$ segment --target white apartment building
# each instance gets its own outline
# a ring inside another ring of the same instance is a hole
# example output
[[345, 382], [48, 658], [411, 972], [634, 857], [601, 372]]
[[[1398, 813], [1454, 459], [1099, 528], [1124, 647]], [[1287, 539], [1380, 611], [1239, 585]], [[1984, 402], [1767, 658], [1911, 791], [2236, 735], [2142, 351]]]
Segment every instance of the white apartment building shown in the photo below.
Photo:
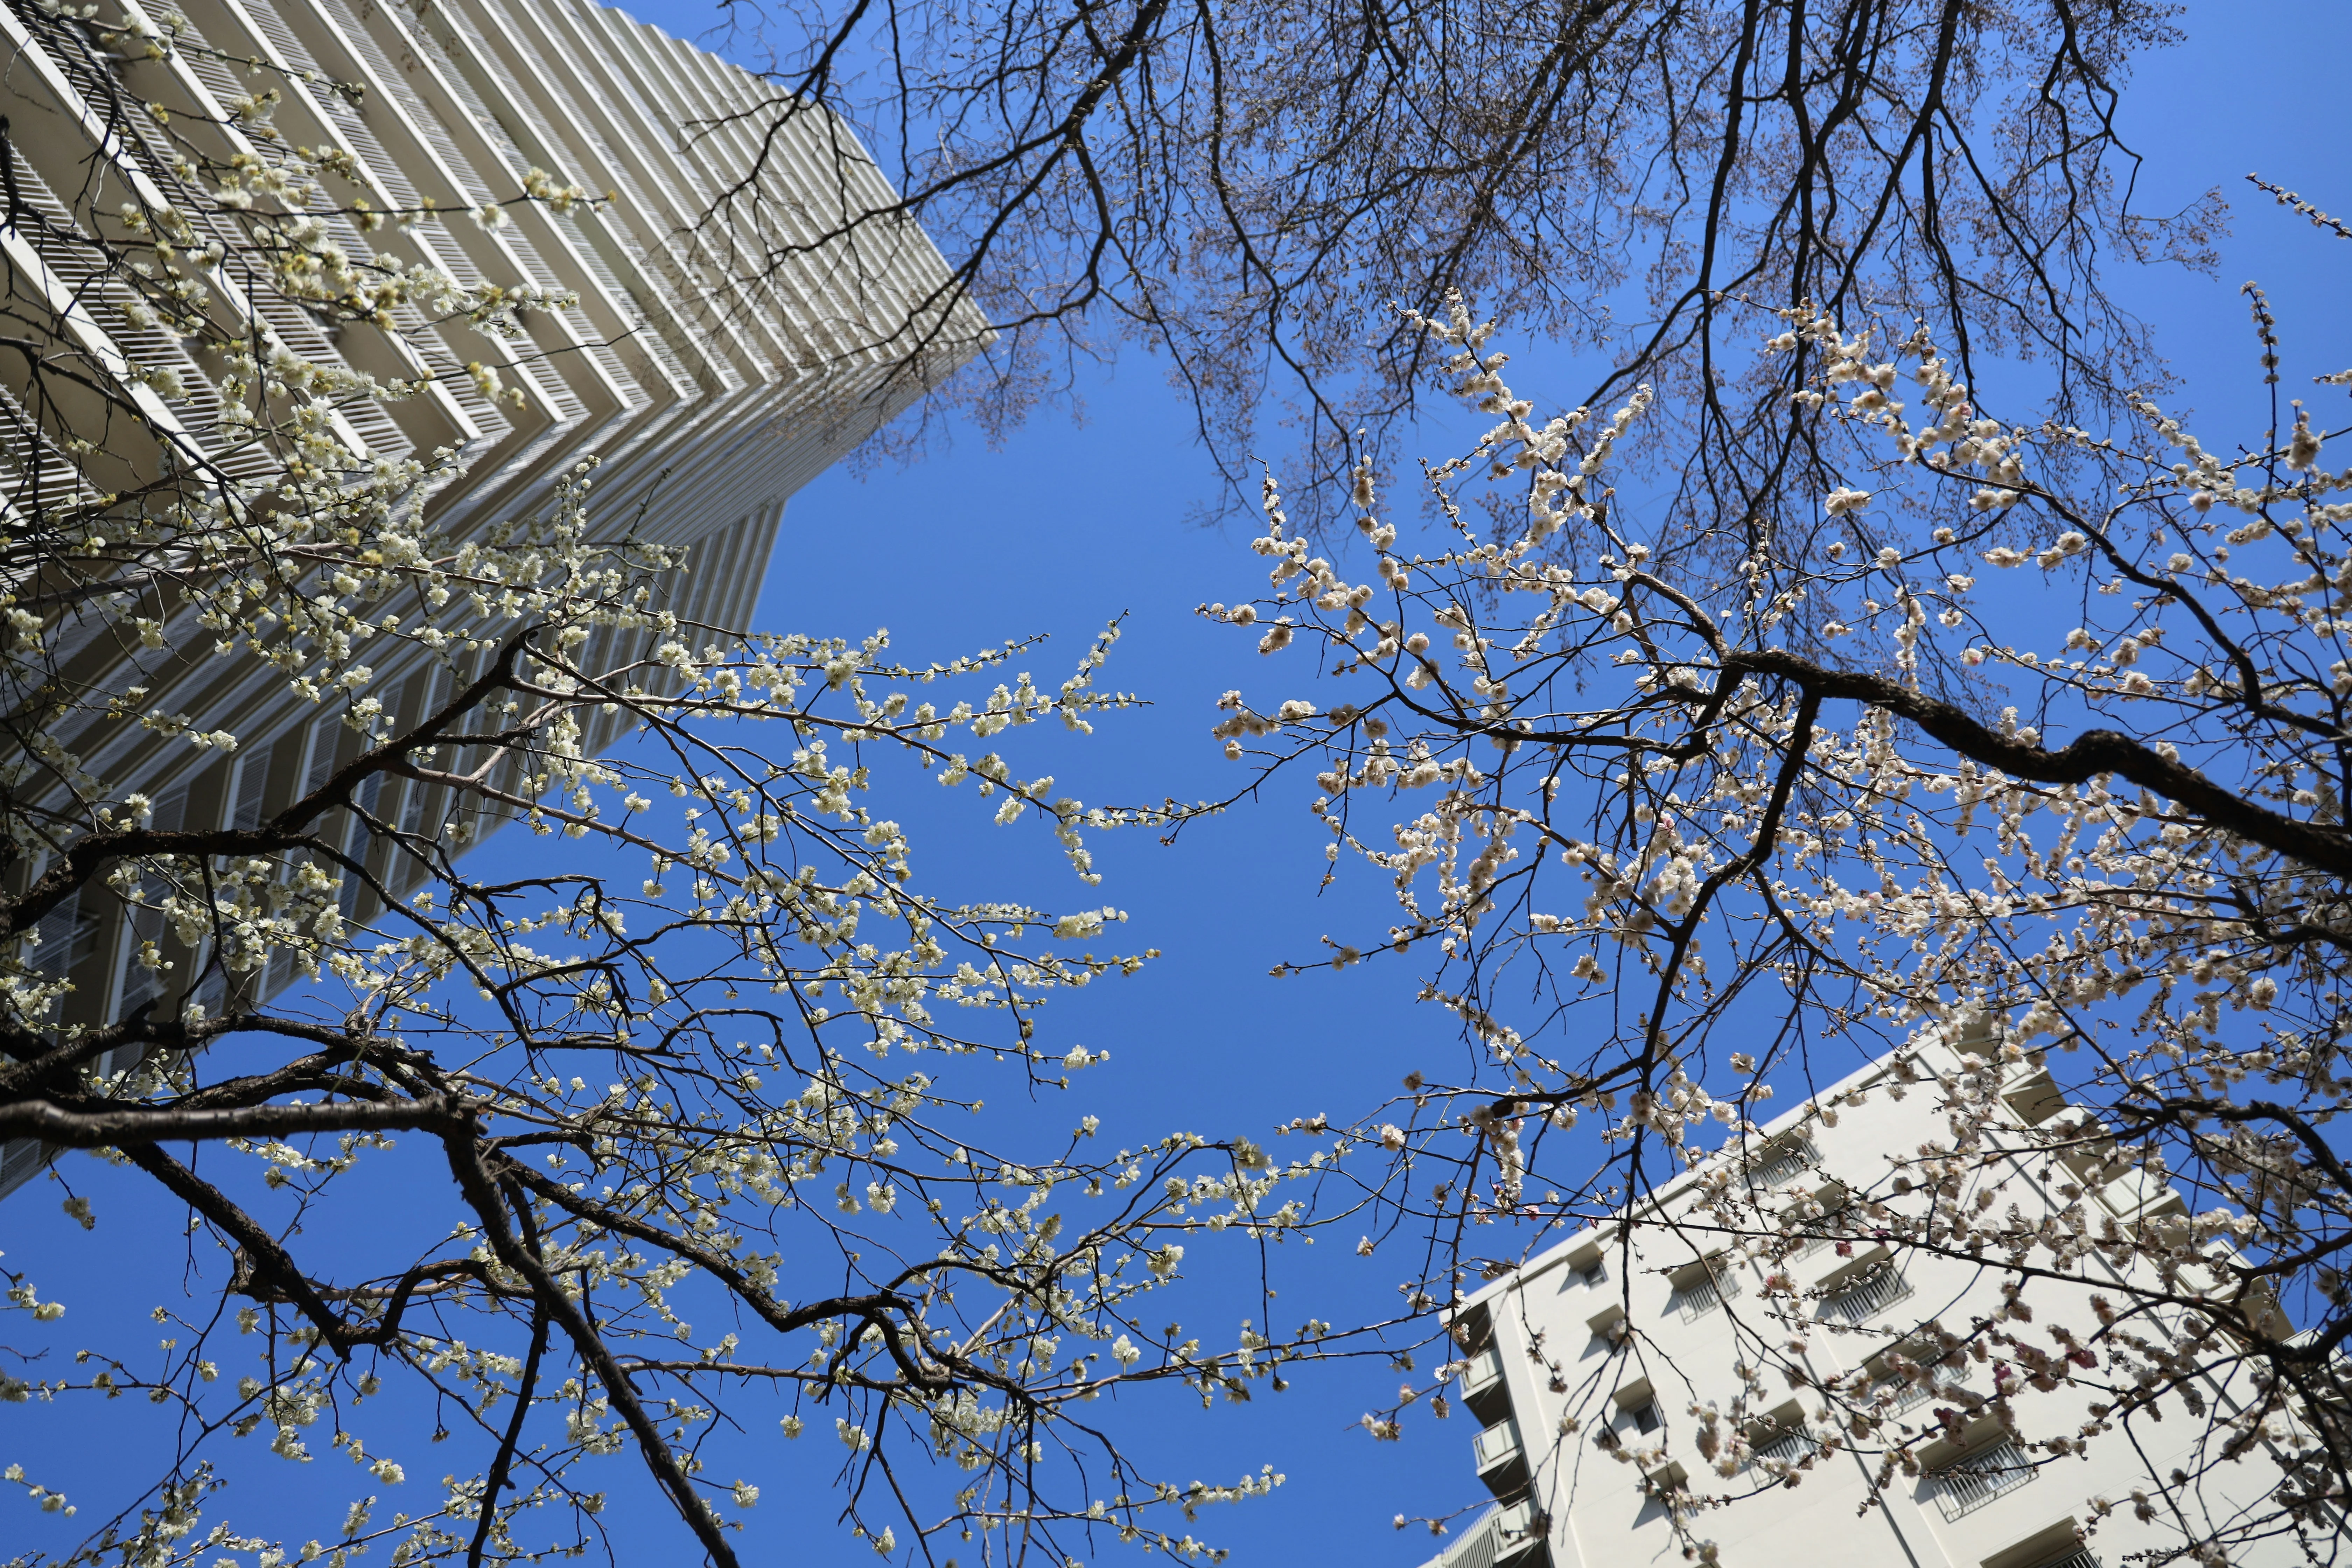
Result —
[[[52, 332], [85, 364], [159, 366], [177, 373], [176, 392], [131, 384], [146, 429], [114, 429], [97, 457], [69, 463], [17, 360], [0, 365], [0, 519], [89, 489], [83, 469], [119, 488], [176, 464], [258, 480], [269, 468], [228, 436], [215, 380], [170, 333], [142, 324], [80, 237], [105, 230], [125, 208], [171, 209], [226, 237], [219, 205], [184, 184], [158, 111], [224, 162], [257, 146], [232, 106], [275, 90], [270, 123], [284, 142], [341, 154], [359, 198], [378, 213], [436, 206], [451, 220], [362, 231], [346, 214], [323, 220], [345, 251], [440, 268], [461, 284], [576, 290], [576, 309], [527, 311], [513, 340], [407, 312], [395, 332], [317, 320], [298, 304], [223, 280], [218, 293], [256, 336], [312, 362], [429, 385], [400, 402], [347, 398], [331, 415], [339, 439], [362, 459], [454, 449], [468, 461], [462, 475], [415, 499], [433, 527], [458, 537], [541, 507], [565, 471], [594, 454], [596, 515], [632, 520], [640, 538], [688, 552], [667, 605], [690, 624], [747, 625], [789, 497], [985, 343], [989, 331], [919, 227], [897, 218], [835, 232], [896, 197], [847, 127], [813, 115], [791, 121], [761, 157], [780, 89], [722, 60], [588, 0], [108, 0], [97, 23], [38, 0], [0, 0], [0, 113], [6, 116], [7, 201], [0, 225], [9, 336]], [[335, 715], [290, 693], [283, 679], [240, 660], [194, 662], [149, 700], [234, 730], [241, 744], [226, 759], [126, 724], [79, 721], [57, 737], [100, 777], [141, 779], [162, 826], [252, 825], [325, 778], [359, 743]], [[72, 980], [82, 1016], [110, 1019], [154, 994], [127, 915], [87, 899], [46, 919], [35, 962]], [[387, 647], [372, 689], [404, 720], [446, 696], [458, 672]], [[732, 225], [785, 261], [740, 278], [707, 241]], [[411, 828], [443, 804], [395, 780], [365, 804]], [[609, 200], [569, 210], [517, 199], [537, 171]], [[138, 29], [174, 40], [145, 59], [103, 44], [118, 8]], [[95, 658], [104, 627], [96, 622], [65, 631], [59, 659]], [[0, 1192], [30, 1173], [38, 1152], [20, 1145], [0, 1157]], [[175, 624], [172, 647], [205, 647], [210, 634]], [[495, 202], [504, 214], [485, 226], [462, 216]]]
[[[1916, 1157], [1924, 1142], [1951, 1133], [1933, 1078], [1894, 1097], [1890, 1058], [1871, 1065], [1770, 1122], [1744, 1158], [1722, 1155], [1667, 1184], [1618, 1223], [1585, 1229], [1465, 1298], [1451, 1316], [1470, 1350], [1452, 1389], [1472, 1421], [1475, 1472], [1496, 1498], [1428, 1568], [1641, 1568], [1682, 1563], [1690, 1540], [1714, 1541], [1725, 1568], [2123, 1568], [2183, 1539], [2135, 1520], [2130, 1494], [2179, 1464], [2193, 1476], [2199, 1508], [2222, 1520], [2270, 1492], [2283, 1474], [2261, 1448], [2234, 1465], [2190, 1456], [2205, 1424], [2184, 1417], [2092, 1441], [2085, 1457], [2027, 1454], [1966, 1393], [1989, 1389], [1989, 1368], [1962, 1354], [1940, 1365], [1926, 1337], [1937, 1324], [1960, 1335], [2002, 1304], [1999, 1262], [1889, 1253], [1848, 1225], [1756, 1258], [1705, 1220], [1677, 1229], [1707, 1173], [1731, 1162], [1761, 1195], [1759, 1210], [1890, 1191], [1890, 1156]], [[1787, 1349], [1793, 1333], [1817, 1382], [1867, 1370], [1897, 1426], [1873, 1442], [1873, 1458], [1820, 1449], [1825, 1404], [1818, 1387], [1790, 1392], [1771, 1375], [1762, 1410], [1733, 1368], [1765, 1345]], [[2068, 1383], [2019, 1400], [2020, 1434], [2028, 1443], [2077, 1431], [2096, 1394]], [[2130, 1175], [2092, 1194], [2098, 1211], [2126, 1226], [2162, 1222], [2184, 1210], [2179, 1195]], [[1696, 1452], [1696, 1405], [1740, 1413], [1749, 1449], [1728, 1479]], [[1983, 1177], [2030, 1215], [2061, 1209], [2042, 1159], [2011, 1159]], [[2044, 1124], [2066, 1108], [2045, 1071], [2007, 1082], [2000, 1114], [2021, 1128]], [[1868, 1484], [1884, 1445], [1912, 1438], [1919, 1474], [1897, 1473], [1874, 1503]], [[2295, 1541], [2282, 1534], [2228, 1559], [2242, 1568], [2308, 1562]], [[2098, 1259], [2074, 1281], [2036, 1281], [2042, 1325], [2065, 1290], [2087, 1297], [2102, 1284]], [[1665, 1498], [1685, 1488], [1687, 1496], [1732, 1500], [1690, 1516], [1687, 1537], [1676, 1538]], [[1928, 1072], [1979, 1066], [1982, 1058], [1928, 1044], [1913, 1059]], [[1798, 1289], [1769, 1302], [1759, 1288], [1772, 1268], [1787, 1268]], [[1908, 1352], [1928, 1369], [1923, 1384], [1887, 1359]], [[2231, 1409], [2230, 1390], [2208, 1389], [2217, 1410]]]

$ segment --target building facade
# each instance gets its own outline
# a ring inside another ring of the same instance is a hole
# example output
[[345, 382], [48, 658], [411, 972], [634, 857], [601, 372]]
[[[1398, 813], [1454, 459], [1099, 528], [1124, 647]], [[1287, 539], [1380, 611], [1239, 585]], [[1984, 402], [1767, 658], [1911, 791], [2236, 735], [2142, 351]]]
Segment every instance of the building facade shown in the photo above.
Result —
[[[2135, 1506], [2179, 1467], [2193, 1513], [2215, 1521], [2251, 1519], [2284, 1477], [2267, 1444], [2220, 1464], [2203, 1420], [2140, 1423], [2057, 1458], [2036, 1444], [2095, 1427], [2100, 1389], [2078, 1385], [2063, 1358], [2050, 1389], [2018, 1399], [2016, 1431], [2005, 1430], [1984, 1398], [2012, 1369], [1968, 1347], [2004, 1316], [2001, 1259], [1890, 1249], [1862, 1226], [1822, 1222], [1862, 1197], [1909, 1191], [1903, 1174], [1953, 1137], [1937, 1074], [1989, 1073], [2000, 1085], [1995, 1127], [2049, 1128], [2071, 1113], [2045, 1070], [2002, 1067], [1987, 1036], [1876, 1062], [1769, 1123], [1743, 1156], [1718, 1152], [1613, 1223], [1575, 1234], [1460, 1302], [1451, 1319], [1465, 1351], [1451, 1392], [1476, 1426], [1472, 1463], [1496, 1502], [1472, 1521], [1429, 1568], [1628, 1568], [1684, 1563], [1706, 1542], [1727, 1568], [1810, 1568], [1853, 1563], [1917, 1568], [2096, 1568], [2191, 1558], [2169, 1512], [2144, 1521]], [[2090, 1228], [2179, 1226], [2185, 1210], [2178, 1193], [2132, 1173], [2102, 1184], [2098, 1160], [2069, 1163], [2022, 1154], [1986, 1159], [1972, 1177], [2030, 1226], [2043, 1215], [2094, 1215]], [[2037, 1335], [2060, 1320], [2096, 1324], [2091, 1296], [2126, 1276], [2094, 1251], [2075, 1279], [2036, 1280]], [[2291, 1529], [2277, 1529], [2225, 1557], [2240, 1567], [2311, 1562]], [[1781, 1230], [1731, 1225], [1703, 1196], [1727, 1180]], [[2244, 1393], [2206, 1380], [2204, 1406], [2226, 1415]], [[1856, 1407], [1885, 1418], [1878, 1432], [1845, 1440]], [[1909, 1460], [1880, 1471], [1890, 1450]]]
[[[451, 450], [464, 466], [412, 498], [432, 531], [458, 540], [547, 506], [562, 477], [593, 454], [597, 511], [686, 556], [667, 605], [688, 624], [746, 626], [790, 496], [984, 344], [988, 330], [919, 226], [898, 217], [855, 221], [897, 198], [848, 128], [817, 114], [776, 121], [779, 89], [617, 11], [577, 0], [119, 0], [99, 7], [0, 0], [7, 335], [25, 351], [0, 366], [0, 523], [194, 466], [228, 484], [269, 482], [272, 459], [242, 441], [218, 379], [94, 259], [104, 235], [140, 215], [175, 214], [191, 255], [234, 220], [190, 180], [192, 145], [222, 166], [290, 145], [333, 164], [353, 198], [320, 220], [330, 248], [539, 299], [575, 292], [576, 305], [517, 310], [509, 335], [404, 306], [383, 331], [326, 317], [233, 275], [215, 268], [213, 297], [265, 351], [417, 388], [399, 400], [343, 396], [325, 412], [338, 441], [363, 462]], [[337, 715], [250, 662], [189, 658], [150, 700], [233, 730], [234, 755], [207, 754], [135, 725], [77, 717], [56, 737], [100, 778], [140, 780], [162, 826], [253, 826], [322, 780], [361, 743]], [[74, 984], [69, 1009], [100, 1022], [155, 996], [153, 973], [131, 962], [142, 934], [127, 910], [87, 896], [47, 917], [28, 962]], [[140, 415], [78, 452], [65, 429], [73, 395], [29, 380], [44, 340], [106, 375]], [[388, 645], [371, 688], [404, 720], [448, 695], [456, 669]], [[443, 809], [430, 790], [395, 781], [366, 804], [407, 827]], [[62, 627], [59, 664], [103, 660], [108, 627], [95, 616]], [[0, 1191], [29, 1174], [39, 1151], [16, 1145], [0, 1162]], [[173, 648], [206, 647], [212, 636], [184, 616], [164, 629]], [[727, 245], [753, 237], [757, 273], [741, 276]], [[432, 207], [449, 221], [369, 223]], [[215, 965], [204, 998], [217, 1010], [226, 983]], [[586, 192], [586, 199], [530, 200], [531, 190]]]

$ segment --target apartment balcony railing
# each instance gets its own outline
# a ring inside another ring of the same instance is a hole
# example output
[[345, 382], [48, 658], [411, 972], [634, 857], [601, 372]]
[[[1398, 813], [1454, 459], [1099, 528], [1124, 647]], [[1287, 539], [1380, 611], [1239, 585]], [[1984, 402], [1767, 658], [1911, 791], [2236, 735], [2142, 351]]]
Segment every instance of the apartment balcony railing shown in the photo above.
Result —
[[1807, 1258], [1837, 1243], [1843, 1242], [1852, 1247], [1858, 1217], [1842, 1206], [1822, 1215], [1792, 1224], [1788, 1238], [1794, 1244], [1787, 1256], [1792, 1259]]
[[1501, 1504], [1490, 1519], [1488, 1525], [1494, 1546], [1494, 1561], [1501, 1563], [1509, 1561], [1541, 1542], [1545, 1534], [1544, 1522], [1528, 1500]]
[[1751, 1447], [1747, 1461], [1748, 1468], [1754, 1468], [1773, 1461], [1794, 1465], [1814, 1451], [1816, 1446], [1809, 1434], [1797, 1426], [1780, 1429], [1757, 1442]]
[[1764, 1153], [1748, 1171], [1748, 1181], [1758, 1186], [1775, 1186], [1796, 1178], [1816, 1163], [1817, 1156], [1810, 1141], [1799, 1137], [1778, 1144]]
[[1518, 1561], [1522, 1555], [1543, 1542], [1546, 1525], [1530, 1502], [1524, 1500], [1496, 1505], [1470, 1526], [1442, 1555], [1423, 1568], [1494, 1568], [1499, 1564]]
[[1855, 1324], [1910, 1295], [1913, 1288], [1897, 1267], [1891, 1262], [1880, 1262], [1822, 1298], [1821, 1305], [1822, 1317]]
[[1937, 1504], [1947, 1521], [1953, 1521], [2030, 1483], [2037, 1473], [2033, 1465], [2013, 1441], [2005, 1438], [1981, 1453], [1959, 1459], [1937, 1473], [1934, 1483]]
[[1467, 1358], [1459, 1376], [1459, 1390], [1465, 1399], [1475, 1398], [1499, 1384], [1504, 1371], [1498, 1347], [1491, 1345]]
[[1693, 1321], [1719, 1306], [1724, 1300], [1723, 1286], [1729, 1267], [1718, 1258], [1675, 1279], [1668, 1307], [1684, 1322]]
[[1895, 1382], [1893, 1410], [1895, 1414], [1905, 1413], [1932, 1399], [1953, 1397], [1953, 1391], [1959, 1385], [1939, 1382], [1925, 1385], [1903, 1378]]
[[1479, 1432], [1474, 1441], [1474, 1452], [1478, 1471], [1483, 1477], [1512, 1466], [1524, 1458], [1520, 1436], [1515, 1419], [1507, 1418]]

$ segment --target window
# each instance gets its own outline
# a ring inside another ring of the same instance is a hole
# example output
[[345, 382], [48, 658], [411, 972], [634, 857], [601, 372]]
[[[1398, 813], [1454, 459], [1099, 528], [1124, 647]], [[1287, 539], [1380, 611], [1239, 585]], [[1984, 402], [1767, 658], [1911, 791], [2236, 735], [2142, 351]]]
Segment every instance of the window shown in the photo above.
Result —
[[[380, 772], [367, 774], [353, 791], [355, 810], [346, 814], [344, 854], [363, 867], [368, 862], [372, 842], [364, 819], [378, 819], [385, 775]], [[366, 883], [358, 871], [336, 866], [330, 870], [342, 879], [338, 896], [339, 908], [346, 919], [356, 919]]]
[[332, 722], [323, 722], [313, 727], [309, 738], [310, 754], [303, 780], [303, 794], [308, 795], [321, 789], [335, 772], [338, 738]]
[[1596, 1287], [1605, 1282], [1607, 1276], [1604, 1263], [1600, 1258], [1596, 1257], [1589, 1259], [1571, 1262], [1570, 1267], [1581, 1284], [1588, 1287]]
[[236, 830], [249, 831], [257, 827], [262, 818], [271, 773], [283, 760], [289, 745], [297, 743], [289, 737], [279, 741], [266, 752], [257, 751], [236, 761], [231, 792], [232, 803], [227, 826]]
[[[399, 825], [402, 832], [419, 833], [425, 826], [429, 786], [419, 781], [410, 781], [403, 796], [399, 816]], [[434, 711], [446, 700], [444, 688], [447, 681], [447, 672], [445, 667], [436, 667], [421, 679], [418, 721]], [[436, 766], [446, 765], [446, 758], [434, 757], [415, 759]]]
[[[174, 889], [163, 876], [150, 874], [140, 878], [122, 912], [122, 927], [117, 944], [117, 994], [110, 1016], [119, 1018], [165, 991], [163, 973], [139, 962], [142, 942], [163, 942], [168, 931], [160, 907]], [[184, 781], [160, 793], [152, 803], [148, 825], [156, 831], [174, 831], [185, 827], [191, 781]]]
[[0, 1190], [5, 1190], [37, 1168], [41, 1161], [44, 1146], [37, 1137], [0, 1143]]
[[51, 980], [63, 980], [92, 950], [99, 923], [95, 917], [85, 917], [80, 910], [80, 895], [79, 890], [63, 900], [36, 923], [34, 930], [39, 940], [22, 954], [26, 963]]
[[[32, 934], [39, 939], [18, 948], [19, 959], [45, 983], [63, 982], [97, 949], [100, 923], [97, 917], [82, 913], [80, 892], [77, 889], [35, 923]], [[62, 1012], [65, 997], [61, 994], [51, 997], [45, 1023], [55, 1023]]]
[[229, 979], [225, 970], [217, 963], [208, 963], [194, 993], [195, 1001], [204, 1007], [205, 1018], [218, 1018], [227, 1015]]
[[[164, 985], [163, 973], [142, 962], [142, 942], [152, 940], [160, 944], [164, 933], [163, 917], [157, 910], [144, 905], [134, 905], [124, 910], [119, 953], [118, 999], [113, 1012], [116, 1017], [125, 1016], [143, 1003], [163, 994]], [[141, 897], [159, 899], [165, 893], [159, 879], [149, 879], [140, 888]]]
[[1633, 1408], [1630, 1413], [1637, 1431], [1643, 1434], [1654, 1433], [1661, 1426], [1662, 1421], [1654, 1399], [1648, 1399]]
[[156, 831], [174, 831], [185, 826], [185, 818], [192, 781], [184, 781], [162, 792], [152, 802], [148, 826]]

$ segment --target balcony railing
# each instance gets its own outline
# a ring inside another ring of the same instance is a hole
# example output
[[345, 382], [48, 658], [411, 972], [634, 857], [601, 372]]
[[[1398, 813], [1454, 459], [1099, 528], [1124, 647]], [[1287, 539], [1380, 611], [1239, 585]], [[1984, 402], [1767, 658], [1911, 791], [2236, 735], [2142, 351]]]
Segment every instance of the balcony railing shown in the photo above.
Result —
[[1710, 1311], [1723, 1301], [1722, 1279], [1727, 1267], [1719, 1261], [1713, 1261], [1675, 1283], [1669, 1300], [1669, 1309], [1685, 1322], [1690, 1322]]
[[1498, 1384], [1503, 1373], [1502, 1361], [1498, 1348], [1491, 1345], [1468, 1358], [1459, 1376], [1459, 1385], [1465, 1398], [1475, 1396]]
[[1814, 1450], [1815, 1445], [1808, 1434], [1801, 1428], [1790, 1427], [1778, 1430], [1756, 1442], [1750, 1449], [1747, 1462], [1748, 1468], [1759, 1468], [1770, 1460], [1794, 1465]]
[[1507, 1418], [1482, 1430], [1473, 1442], [1477, 1469], [1482, 1475], [1517, 1461], [1522, 1455], [1519, 1433], [1515, 1419]]
[[1787, 1256], [1793, 1259], [1806, 1258], [1838, 1242], [1853, 1243], [1858, 1217], [1843, 1205], [1812, 1218], [1792, 1223], [1787, 1237], [1794, 1245]]
[[1880, 1262], [1822, 1299], [1822, 1316], [1855, 1324], [1912, 1294], [1912, 1287], [1897, 1267], [1891, 1262]]
[[1494, 1560], [1498, 1563], [1507, 1561], [1540, 1542], [1544, 1536], [1543, 1521], [1538, 1515], [1531, 1501], [1522, 1500], [1502, 1504], [1491, 1517], [1488, 1526], [1494, 1544]]
[[1513, 1562], [1544, 1540], [1545, 1522], [1528, 1500], [1498, 1504], [1478, 1519], [1439, 1557], [1424, 1568], [1494, 1568], [1497, 1564]]
[[2011, 1440], [2005, 1438], [1981, 1453], [1962, 1458], [1938, 1471], [1934, 1479], [1937, 1500], [1943, 1517], [1949, 1522], [2032, 1482], [2037, 1473], [2033, 1465]]
[[1815, 1162], [1815, 1152], [1809, 1141], [1800, 1138], [1788, 1141], [1768, 1151], [1748, 1172], [1748, 1180], [1756, 1186], [1775, 1186], [1798, 1177]]
[[1895, 1414], [1905, 1413], [1931, 1399], [1952, 1397], [1958, 1384], [1938, 1382], [1925, 1385], [1906, 1379], [1893, 1380], [1894, 1403], [1893, 1409]]

